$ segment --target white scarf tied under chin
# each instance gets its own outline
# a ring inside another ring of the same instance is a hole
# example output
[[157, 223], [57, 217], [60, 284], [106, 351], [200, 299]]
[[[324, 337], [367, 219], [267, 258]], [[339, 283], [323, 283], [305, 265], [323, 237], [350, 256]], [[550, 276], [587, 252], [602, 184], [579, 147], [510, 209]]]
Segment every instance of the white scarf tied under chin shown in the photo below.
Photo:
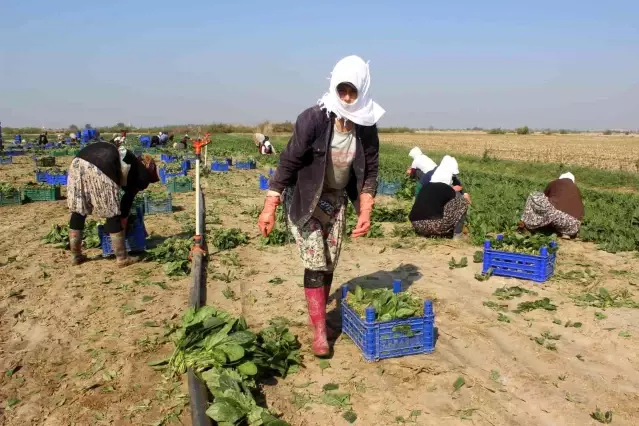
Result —
[[452, 181], [453, 175], [459, 175], [458, 164], [455, 158], [447, 155], [444, 156], [439, 165], [433, 174], [431, 178], [430, 183], [444, 183], [448, 185], [452, 185]]
[[[364, 62], [360, 57], [352, 55], [342, 59], [336, 64], [331, 75], [329, 90], [318, 102], [321, 108], [326, 109], [327, 113], [333, 113], [340, 119], [345, 119], [362, 126], [371, 126], [377, 123], [380, 118], [384, 115], [385, 110], [372, 100], [370, 92], [370, 73], [368, 63]], [[357, 89], [358, 97], [352, 104], [346, 104], [341, 100], [337, 91], [337, 86], [342, 83], [349, 83]]]

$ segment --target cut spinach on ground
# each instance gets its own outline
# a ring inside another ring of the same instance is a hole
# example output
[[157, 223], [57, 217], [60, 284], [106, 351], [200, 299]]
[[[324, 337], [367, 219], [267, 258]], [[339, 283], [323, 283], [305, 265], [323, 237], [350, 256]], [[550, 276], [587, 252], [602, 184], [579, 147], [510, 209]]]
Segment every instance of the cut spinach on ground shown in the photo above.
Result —
[[[268, 410], [258, 405], [253, 395], [259, 380], [271, 376], [283, 377], [296, 371], [301, 363], [299, 351], [301, 346], [296, 336], [278, 322], [271, 322], [268, 327], [257, 333], [248, 329], [246, 322], [243, 318], [236, 318], [227, 313], [206, 305], [198, 310], [189, 307], [182, 319], [182, 327], [175, 332], [175, 350], [166, 363], [172, 374], [184, 374], [187, 368], [192, 368], [201, 378], [213, 396], [213, 402], [207, 411], [207, 415], [222, 425], [240, 424], [255, 425], [284, 425], [288, 424], [272, 416]], [[163, 362], [153, 364], [161, 366]]]
[[188, 258], [192, 244], [190, 239], [172, 237], [167, 239], [155, 248], [147, 250], [147, 259], [155, 261], [164, 265], [165, 273], [169, 276], [182, 276], [190, 273], [191, 263]]

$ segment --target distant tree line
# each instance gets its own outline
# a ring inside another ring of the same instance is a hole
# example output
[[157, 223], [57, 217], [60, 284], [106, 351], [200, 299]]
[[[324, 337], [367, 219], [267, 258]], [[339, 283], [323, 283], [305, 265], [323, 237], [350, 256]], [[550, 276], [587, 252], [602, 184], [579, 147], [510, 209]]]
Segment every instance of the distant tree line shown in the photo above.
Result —
[[[153, 134], [163, 131], [179, 134], [190, 133], [194, 135], [208, 133], [250, 133], [259, 132], [267, 135], [280, 134], [289, 134], [293, 132], [295, 123], [290, 121], [278, 122], [265, 121], [255, 126], [250, 126], [238, 124], [218, 123], [200, 125], [190, 124], [143, 127], [136, 127], [120, 122], [112, 126], [97, 126], [98, 131], [103, 134], [118, 133], [124, 130], [128, 132]], [[480, 127], [475, 127], [463, 129], [437, 129], [432, 125], [425, 129], [417, 129], [406, 127], [379, 127], [378, 132], [383, 133], [412, 133], [420, 130], [424, 131], [468, 131], [483, 132], [493, 135], [500, 135], [510, 133], [521, 135], [526, 135], [537, 132], [545, 135], [581, 133], [601, 133], [605, 135], [638, 133], [638, 131], [616, 130], [607, 129], [603, 131], [586, 131], [563, 129], [532, 129], [527, 126], [510, 129], [497, 128], [487, 129]], [[21, 128], [3, 127], [4, 132], [8, 134], [38, 134], [42, 132], [42, 128], [34, 127], [25, 127]], [[65, 133], [78, 131], [82, 128], [93, 128], [88, 123], [81, 127], [73, 124], [64, 129], [45, 129], [51, 133]]]

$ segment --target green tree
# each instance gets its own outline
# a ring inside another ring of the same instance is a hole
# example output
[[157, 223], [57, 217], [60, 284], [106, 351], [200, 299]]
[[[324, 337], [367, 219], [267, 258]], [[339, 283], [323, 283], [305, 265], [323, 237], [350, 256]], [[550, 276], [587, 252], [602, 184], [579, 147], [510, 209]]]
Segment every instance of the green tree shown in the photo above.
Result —
[[519, 135], [527, 135], [531, 132], [530, 131], [527, 125], [516, 129], [516, 133]]

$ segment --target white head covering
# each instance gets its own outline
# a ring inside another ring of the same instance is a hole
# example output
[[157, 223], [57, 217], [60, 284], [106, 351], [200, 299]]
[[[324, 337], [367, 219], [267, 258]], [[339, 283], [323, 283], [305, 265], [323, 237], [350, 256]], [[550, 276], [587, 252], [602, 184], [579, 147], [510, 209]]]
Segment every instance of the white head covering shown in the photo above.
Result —
[[455, 158], [447, 155], [444, 156], [439, 165], [433, 174], [430, 181], [432, 183], [444, 183], [448, 185], [452, 185], [452, 179], [453, 175], [459, 175], [458, 164]]
[[[352, 55], [344, 58], [336, 64], [331, 75], [329, 90], [317, 103], [329, 113], [334, 113], [338, 118], [342, 118], [363, 126], [371, 126], [377, 123], [380, 118], [384, 115], [385, 110], [372, 100], [370, 92], [370, 73], [368, 63], [363, 61], [360, 57]], [[337, 86], [342, 83], [350, 83], [357, 89], [358, 95], [357, 99], [351, 104], [346, 104], [341, 100], [337, 91]]]
[[261, 144], [262, 143], [265, 141], [265, 135], [264, 135], [260, 133], [255, 133], [254, 136], [255, 141], [256, 141]]
[[574, 184], [575, 180], [575, 176], [572, 173], [568, 172], [563, 174], [558, 178], [561, 179], [569, 179], [573, 181]]
[[409, 152], [409, 156], [413, 158], [413, 162], [410, 168], [421, 170], [424, 174], [432, 170], [437, 166], [435, 162], [429, 157], [422, 153], [418, 147], [415, 147]]

